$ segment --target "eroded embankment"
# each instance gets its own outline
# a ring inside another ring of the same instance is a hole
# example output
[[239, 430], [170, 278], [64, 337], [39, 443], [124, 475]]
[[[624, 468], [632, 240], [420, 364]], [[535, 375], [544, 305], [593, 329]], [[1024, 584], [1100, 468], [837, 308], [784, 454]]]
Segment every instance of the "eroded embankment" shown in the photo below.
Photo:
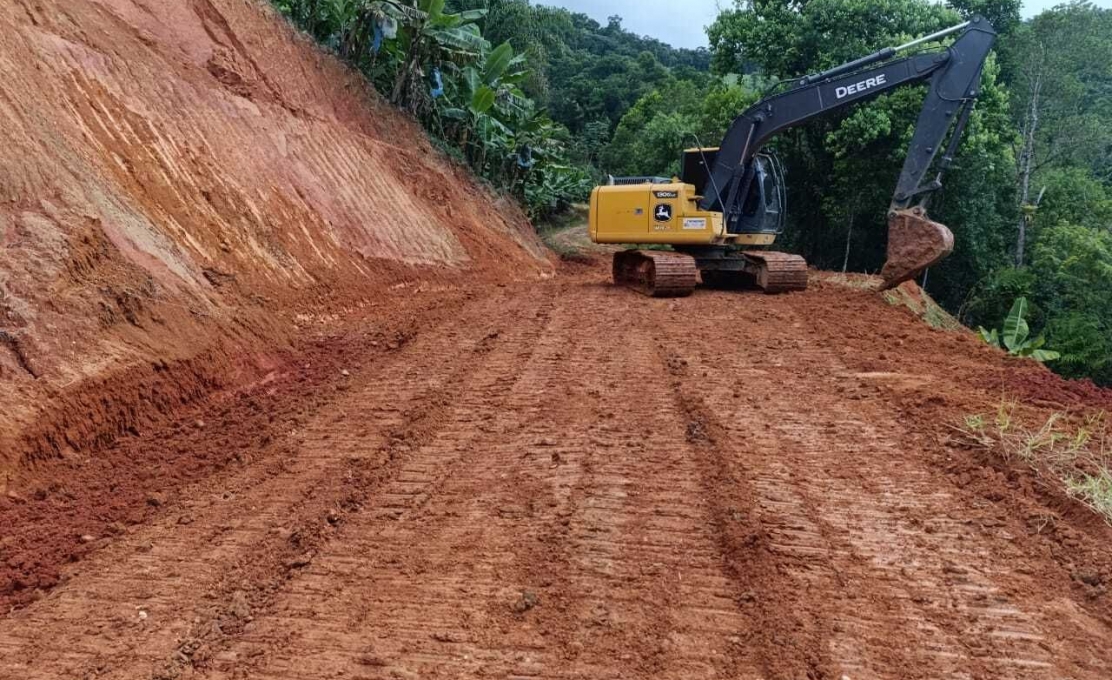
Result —
[[380, 290], [402, 281], [470, 278], [489, 280], [546, 275], [550, 266], [520, 212], [487, 192], [433, 149], [416, 125], [382, 103], [360, 78], [301, 38], [261, 0], [12, 0], [0, 7], [0, 263], [0, 485], [13, 487], [36, 459], [71, 454], [145, 427], [212, 390], [243, 385], [280, 367], [306, 331], [373, 304]]

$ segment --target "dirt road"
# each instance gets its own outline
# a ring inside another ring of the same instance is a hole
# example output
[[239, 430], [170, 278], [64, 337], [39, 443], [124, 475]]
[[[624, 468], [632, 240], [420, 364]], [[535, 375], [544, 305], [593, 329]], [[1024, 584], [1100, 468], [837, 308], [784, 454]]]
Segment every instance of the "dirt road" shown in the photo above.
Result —
[[[55, 568], [59, 576], [0, 621], [0, 678], [835, 678], [1107, 678], [1112, 659], [1107, 526], [950, 441], [948, 424], [1009, 394], [1040, 408], [1095, 408], [1106, 395], [1009, 362], [964, 337], [933, 330], [864, 292], [826, 287], [780, 298], [705, 290], [684, 301], [652, 300], [608, 286], [598, 266], [525, 287], [428, 290], [405, 303], [405, 313], [373, 321], [258, 387], [125, 444], [115, 463], [125, 493], [117, 504], [79, 491], [4, 501], [0, 511], [21, 519], [9, 562], [30, 563], [36, 540], [65, 547], [39, 554], [37, 569]], [[161, 461], [145, 475], [131, 475], [128, 459], [142, 455]]]

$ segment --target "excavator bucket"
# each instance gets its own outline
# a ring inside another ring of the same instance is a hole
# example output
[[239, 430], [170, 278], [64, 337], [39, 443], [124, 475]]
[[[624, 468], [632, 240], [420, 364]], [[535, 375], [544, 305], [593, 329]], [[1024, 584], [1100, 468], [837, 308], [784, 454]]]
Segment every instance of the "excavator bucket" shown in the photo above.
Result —
[[881, 273], [884, 283], [882, 289], [887, 290], [916, 277], [919, 273], [948, 256], [954, 250], [954, 236], [946, 226], [928, 219], [923, 208], [902, 209], [889, 212], [889, 227], [887, 260]]

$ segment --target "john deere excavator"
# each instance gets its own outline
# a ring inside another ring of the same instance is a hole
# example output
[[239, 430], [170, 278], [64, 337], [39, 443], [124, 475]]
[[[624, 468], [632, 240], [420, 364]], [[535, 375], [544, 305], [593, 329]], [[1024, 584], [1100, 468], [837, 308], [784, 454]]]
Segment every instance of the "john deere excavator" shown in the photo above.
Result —
[[[889, 210], [888, 258], [881, 275], [887, 288], [913, 278], [952, 252], [955, 238], [948, 228], [927, 218], [926, 207], [931, 194], [941, 189], [943, 173], [950, 167], [979, 92], [982, 69], [997, 35], [987, 21], [977, 16], [964, 23], [789, 83], [789, 88], [762, 100], [737, 117], [719, 147], [685, 150], [680, 179], [649, 177], [616, 178], [593, 191], [590, 206], [590, 238], [597, 243], [670, 245], [672, 251], [628, 250], [614, 254], [614, 282], [657, 297], [690, 295], [700, 272], [705, 286], [752, 283], [769, 293], [803, 290], [807, 284], [807, 265], [802, 257], [754, 248], [770, 246], [782, 232], [787, 201], [783, 168], [774, 155], [761, 150], [775, 134], [906, 85], [929, 82], [929, 88]], [[954, 34], [959, 34], [948, 47], [896, 55]], [[925, 180], [943, 143], [945, 148], [933, 179]]]

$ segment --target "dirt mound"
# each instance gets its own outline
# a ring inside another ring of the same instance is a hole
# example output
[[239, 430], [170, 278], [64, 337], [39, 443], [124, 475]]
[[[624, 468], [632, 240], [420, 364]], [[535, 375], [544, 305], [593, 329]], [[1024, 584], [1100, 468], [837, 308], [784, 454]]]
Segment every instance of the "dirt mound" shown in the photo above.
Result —
[[280, 368], [287, 349], [309, 329], [373, 303], [383, 287], [406, 281], [451, 281], [465, 275], [485, 281], [546, 276], [552, 268], [521, 212], [487, 192], [433, 149], [418, 127], [383, 103], [356, 75], [300, 37], [265, 2], [233, 0], [14, 0], [0, 7], [0, 168], [0, 394], [0, 489], [41, 459], [64, 456], [138, 430], [216, 389], [242, 385]]
[[[944, 309], [914, 281], [905, 281], [897, 286], [883, 291], [880, 295], [883, 300], [894, 307], [906, 309], [932, 327], [944, 330], [967, 330], [958, 319]], [[811, 271], [810, 285], [817, 287], [830, 286], [862, 291], [878, 291], [884, 287], [884, 280], [880, 277], [857, 273], [839, 273], [820, 271]]]

